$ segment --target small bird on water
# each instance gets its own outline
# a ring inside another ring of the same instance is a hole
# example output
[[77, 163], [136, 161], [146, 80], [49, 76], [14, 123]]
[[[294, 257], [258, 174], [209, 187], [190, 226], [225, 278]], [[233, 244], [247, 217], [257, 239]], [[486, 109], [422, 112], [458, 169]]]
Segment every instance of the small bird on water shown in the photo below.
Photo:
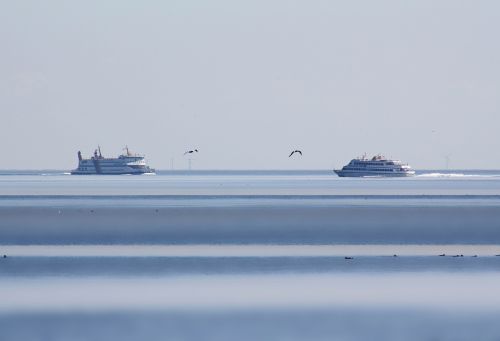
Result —
[[302, 156], [302, 152], [299, 150], [295, 150], [291, 152], [289, 156], [290, 158], [293, 154], [298, 153]]

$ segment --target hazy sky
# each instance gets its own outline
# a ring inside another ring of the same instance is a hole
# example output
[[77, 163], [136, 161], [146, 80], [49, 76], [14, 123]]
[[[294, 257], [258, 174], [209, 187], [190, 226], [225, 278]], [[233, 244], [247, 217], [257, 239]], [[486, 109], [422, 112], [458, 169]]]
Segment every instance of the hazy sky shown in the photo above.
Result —
[[[500, 168], [500, 1], [325, 1], [264, 0], [245, 1], [223, 0], [199, 1], [1, 1], [0, 8], [0, 140], [2, 150], [0, 168], [72, 169], [76, 167], [78, 149], [87, 157], [99, 143], [105, 156], [117, 156], [125, 145], [145, 155], [152, 167], [169, 169], [173, 158], [175, 168], [187, 168], [184, 150], [197, 148], [201, 151], [193, 160], [193, 169], [325, 169], [341, 166], [357, 155], [380, 153], [407, 161], [415, 168], [444, 168], [446, 154], [450, 156], [450, 168]], [[304, 157], [288, 158], [289, 151], [296, 148], [303, 149]]]

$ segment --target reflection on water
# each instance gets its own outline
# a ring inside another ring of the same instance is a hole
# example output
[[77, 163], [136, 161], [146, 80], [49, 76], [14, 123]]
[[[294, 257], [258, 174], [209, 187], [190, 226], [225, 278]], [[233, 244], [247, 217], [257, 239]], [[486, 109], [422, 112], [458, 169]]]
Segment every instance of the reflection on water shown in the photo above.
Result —
[[267, 309], [263, 310], [252, 309], [221, 311], [217, 310], [203, 311], [132, 311], [84, 312], [16, 313], [5, 315], [0, 314], [0, 335], [9, 340], [45, 340], [62, 341], [80, 339], [99, 341], [120, 340], [156, 340], [161, 339], [178, 340], [304, 340], [398, 340], [419, 341], [423, 340], [464, 341], [476, 340], [495, 341], [499, 339], [500, 327], [497, 314], [486, 313], [440, 312], [421, 310], [375, 309], [348, 309], [332, 307], [328, 309]]
[[16, 277], [35, 278], [48, 276], [67, 277], [95, 277], [118, 276], [122, 278], [145, 277], [176, 276], [201, 274], [210, 275], [255, 274], [301, 274], [358, 273], [369, 273], [420, 272], [424, 271], [458, 273], [463, 272], [479, 274], [483, 272], [492, 272], [499, 271], [500, 265], [500, 256], [476, 256], [466, 255], [462, 257], [457, 254], [442, 257], [438, 255], [418, 257], [404, 256], [350, 256], [320, 257], [303, 256], [273, 257], [254, 256], [250, 257], [236, 257], [232, 256], [218, 257], [198, 257], [192, 256], [170, 257], [76, 257], [48, 257], [44, 256], [28, 257], [13, 257], [9, 256], [7, 260], [0, 260], [1, 269], [0, 278]]
[[500, 244], [500, 204], [475, 204], [467, 205], [467, 201], [474, 202], [473, 198], [461, 200], [461, 205], [422, 205], [418, 201], [399, 206], [385, 205], [370, 206], [344, 205], [316, 206], [306, 201], [299, 205], [258, 206], [224, 207], [131, 207], [127, 205], [108, 208], [98, 206], [98, 199], [93, 207], [78, 208], [74, 207], [0, 207], [0, 244], [314, 244], [318, 245], [327, 244]]
[[389, 273], [377, 273], [333, 274], [225, 275], [215, 276], [199, 275], [147, 278], [72, 278], [42, 277], [27, 281], [22, 278], [3, 279], [0, 288], [1, 312], [38, 311], [120, 310], [183, 309], [194, 310], [203, 309], [280, 308], [284, 309], [344, 307], [365, 308], [395, 308], [463, 311], [467, 312], [484, 311], [500, 312], [500, 272], [474, 273]]
[[235, 258], [250, 257], [258, 258], [281, 257], [316, 257], [361, 256], [451, 256], [455, 255], [476, 256], [493, 256], [500, 255], [500, 244], [455, 244], [451, 245], [445, 244], [431, 244], [427, 245], [417, 244], [348, 244], [318, 245], [288, 245], [256, 244], [230, 245], [224, 244], [165, 245], [139, 245], [135, 244], [127, 245], [1, 245], [0, 249], [6, 254], [17, 257], [125, 257], [196, 257], [200, 258], [211, 257], [227, 258], [231, 257]]
[[387, 274], [383, 272], [377, 274], [335, 275], [279, 275], [209, 276], [203, 275], [168, 278], [125, 279], [116, 277], [95, 279], [44, 277], [27, 281], [9, 279], [0, 281], [0, 337], [7, 340], [72, 340], [76, 334], [81, 339], [104, 340], [170, 339], [183, 340], [253, 340], [257, 339], [318, 340], [344, 339], [349, 340], [381, 339], [386, 340], [498, 340], [500, 329], [497, 319], [500, 308], [500, 276], [499, 272], [482, 274], [416, 273]]
[[29, 174], [0, 175], [0, 257], [0, 295], [0, 340], [136, 339], [213, 340], [368, 340], [499, 340], [500, 331], [497, 319], [500, 307], [500, 172], [427, 172], [411, 179], [339, 179], [329, 172], [169, 172], [147, 177], [71, 176], [47, 172], [48, 176]]

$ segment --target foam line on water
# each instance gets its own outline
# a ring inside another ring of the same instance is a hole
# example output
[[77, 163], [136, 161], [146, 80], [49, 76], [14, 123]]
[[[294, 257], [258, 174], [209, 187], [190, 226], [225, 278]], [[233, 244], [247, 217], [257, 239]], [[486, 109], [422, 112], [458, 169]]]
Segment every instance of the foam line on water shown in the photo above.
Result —
[[500, 174], [490, 174], [486, 175], [482, 174], [475, 174], [453, 173], [439, 173], [435, 172], [437, 173], [428, 173], [420, 174], [416, 175], [416, 178], [499, 178]]
[[203, 244], [199, 245], [0, 245], [0, 254], [17, 257], [149, 257], [312, 257], [345, 256], [436, 256], [442, 254], [448, 255], [481, 256], [494, 256], [500, 253], [500, 245], [431, 245], [373, 245], [366, 244], [350, 245], [268, 245], [264, 244], [242, 245], [218, 245]]

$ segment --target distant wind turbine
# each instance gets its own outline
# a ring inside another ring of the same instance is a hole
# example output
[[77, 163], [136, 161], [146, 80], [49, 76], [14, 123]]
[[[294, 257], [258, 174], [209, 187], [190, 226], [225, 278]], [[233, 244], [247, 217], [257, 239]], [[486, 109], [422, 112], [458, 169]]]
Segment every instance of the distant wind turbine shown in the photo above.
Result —
[[451, 154], [448, 154], [444, 156], [445, 160], [445, 165], [447, 170], [449, 169], [450, 157], [451, 159]]

